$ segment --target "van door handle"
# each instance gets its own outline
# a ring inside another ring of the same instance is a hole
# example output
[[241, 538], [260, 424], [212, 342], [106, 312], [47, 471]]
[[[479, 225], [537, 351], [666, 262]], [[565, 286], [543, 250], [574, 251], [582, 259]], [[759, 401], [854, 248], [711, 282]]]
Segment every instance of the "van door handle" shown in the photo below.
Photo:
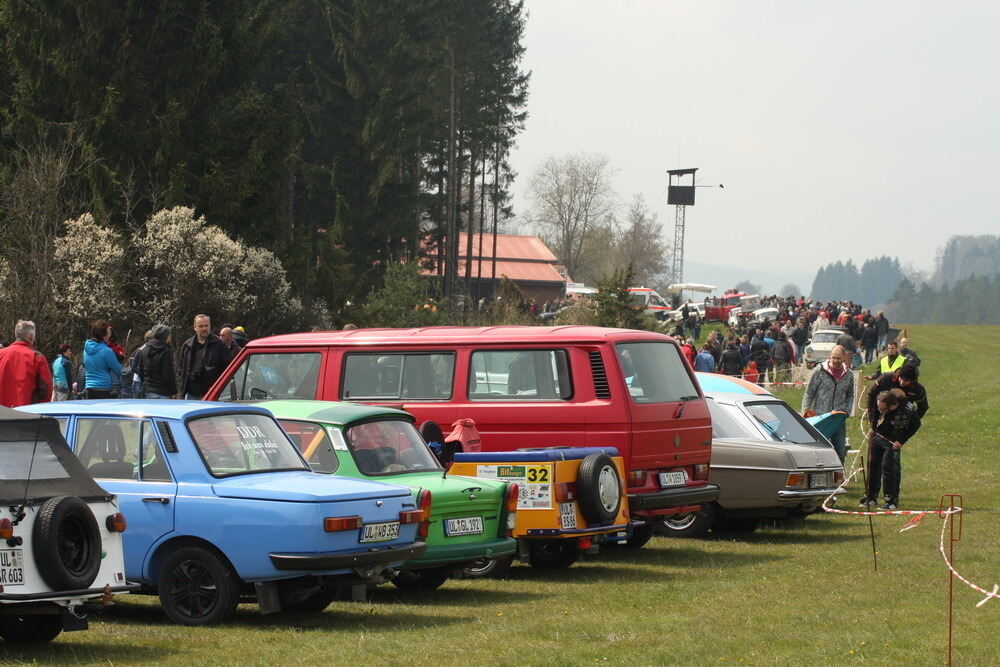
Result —
[[152, 502], [159, 503], [165, 505], [170, 502], [169, 498], [165, 497], [146, 497], [142, 498], [142, 502]]

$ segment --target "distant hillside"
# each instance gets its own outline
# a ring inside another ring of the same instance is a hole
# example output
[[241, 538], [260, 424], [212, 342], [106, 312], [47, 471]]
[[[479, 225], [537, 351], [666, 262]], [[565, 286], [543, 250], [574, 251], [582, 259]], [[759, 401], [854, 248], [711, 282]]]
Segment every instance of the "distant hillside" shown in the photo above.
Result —
[[938, 258], [936, 270], [932, 282], [936, 287], [952, 286], [956, 283], [973, 276], [987, 277], [1000, 274], [1000, 236], [982, 235], [980, 236], [953, 236], [942, 250]]
[[807, 294], [813, 278], [812, 271], [772, 271], [717, 265], [687, 260], [684, 265], [684, 282], [713, 284], [717, 286], [719, 294], [745, 280], [760, 286], [762, 294], [778, 294], [784, 285], [793, 284], [798, 286], [802, 294]]

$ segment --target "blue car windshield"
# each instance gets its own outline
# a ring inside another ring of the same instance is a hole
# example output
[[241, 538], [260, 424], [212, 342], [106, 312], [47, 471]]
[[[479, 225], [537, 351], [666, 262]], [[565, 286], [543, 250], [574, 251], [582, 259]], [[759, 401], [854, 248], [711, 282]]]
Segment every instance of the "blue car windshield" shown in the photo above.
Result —
[[212, 476], [221, 477], [241, 474], [310, 469], [275, 420], [268, 416], [256, 414], [220, 414], [190, 420], [187, 424], [190, 434]]

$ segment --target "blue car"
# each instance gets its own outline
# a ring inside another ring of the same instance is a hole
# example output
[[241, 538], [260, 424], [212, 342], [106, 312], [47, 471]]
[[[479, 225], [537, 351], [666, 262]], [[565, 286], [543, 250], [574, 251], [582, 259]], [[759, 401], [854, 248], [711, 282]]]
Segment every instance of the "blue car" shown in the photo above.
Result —
[[426, 548], [417, 531], [425, 531], [428, 509], [417, 507], [409, 488], [379, 482], [337, 477], [313, 472], [267, 410], [258, 407], [190, 401], [93, 400], [28, 405], [23, 410], [56, 417], [76, 456], [105, 489], [118, 495], [121, 510], [128, 518], [128, 530], [123, 534], [126, 578], [142, 584], [144, 593], [157, 594], [169, 619], [188, 626], [218, 623], [232, 616], [240, 599], [256, 599], [263, 614], [280, 610], [322, 611], [343, 587], [377, 582], [403, 562], [422, 556]]

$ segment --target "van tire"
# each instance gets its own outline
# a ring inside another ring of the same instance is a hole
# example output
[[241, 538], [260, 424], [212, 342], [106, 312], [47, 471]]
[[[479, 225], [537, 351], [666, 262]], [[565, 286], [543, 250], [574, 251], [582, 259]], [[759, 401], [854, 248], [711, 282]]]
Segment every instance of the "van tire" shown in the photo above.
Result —
[[679, 515], [665, 517], [662, 527], [656, 531], [660, 534], [668, 537], [683, 538], [691, 538], [702, 537], [706, 535], [716, 520], [717, 507], [713, 504], [702, 505], [700, 510]]
[[580, 510], [590, 525], [608, 525], [613, 523], [619, 512], [622, 500], [621, 483], [617, 468], [611, 457], [605, 454], [590, 454], [584, 458], [579, 467], [577, 482]]
[[449, 579], [452, 568], [444, 567], [399, 571], [392, 577], [391, 581], [399, 590], [418, 592], [429, 592], [438, 589]]
[[89, 588], [96, 578], [100, 569], [102, 546], [100, 530], [93, 513], [85, 501], [75, 496], [58, 496], [46, 500], [40, 508], [34, 523], [32, 548], [37, 568], [45, 583], [55, 590], [76, 590]]
[[626, 548], [636, 550], [641, 548], [647, 544], [653, 536], [654, 532], [654, 526], [650, 524], [646, 524], [633, 527], [627, 539], [618, 544]]
[[577, 561], [580, 553], [577, 540], [573, 539], [560, 539], [556, 540], [532, 541], [529, 546], [529, 561], [532, 567], [540, 569], [564, 569], [569, 567]]

